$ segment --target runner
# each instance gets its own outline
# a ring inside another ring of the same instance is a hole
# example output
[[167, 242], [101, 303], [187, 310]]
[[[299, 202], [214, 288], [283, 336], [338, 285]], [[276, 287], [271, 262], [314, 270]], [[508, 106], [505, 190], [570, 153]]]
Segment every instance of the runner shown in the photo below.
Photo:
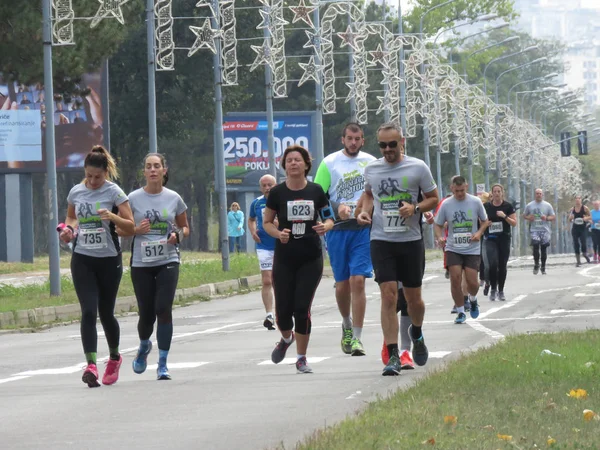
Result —
[[506, 300], [504, 289], [507, 273], [507, 265], [510, 254], [511, 240], [511, 227], [515, 227], [517, 224], [516, 212], [512, 204], [504, 200], [504, 190], [503, 186], [499, 184], [492, 185], [492, 200], [484, 204], [488, 218], [491, 222], [489, 227], [485, 230], [484, 245], [488, 267], [488, 272], [491, 288], [489, 299], [494, 302], [498, 298], [501, 302]]
[[[428, 351], [423, 338], [422, 329], [425, 307], [421, 294], [425, 252], [422, 233], [421, 214], [434, 209], [439, 200], [437, 188], [430, 171], [422, 160], [404, 155], [404, 139], [401, 128], [396, 123], [385, 123], [377, 130], [378, 144], [383, 157], [369, 164], [365, 170], [365, 192], [363, 196], [363, 208], [358, 217], [358, 224], [372, 224], [371, 235], [371, 253], [376, 279], [381, 291], [381, 323], [390, 358], [383, 371], [384, 376], [400, 374], [401, 368], [398, 345], [398, 322], [396, 313], [398, 290], [397, 281], [402, 282], [411, 321], [409, 331], [413, 344], [412, 356], [415, 363], [422, 366], [427, 363]], [[419, 203], [419, 194], [425, 198]]]
[[334, 211], [337, 211], [336, 222], [333, 229], [327, 235], [327, 247], [335, 281], [336, 297], [338, 308], [342, 317], [342, 332], [341, 347], [343, 352], [355, 356], [364, 356], [365, 352], [361, 341], [366, 307], [365, 278], [371, 278], [373, 269], [370, 254], [370, 226], [358, 225], [353, 213], [364, 187], [364, 169], [368, 163], [375, 160], [374, 156], [361, 151], [364, 141], [363, 131], [359, 124], [351, 123], [344, 127], [342, 138], [343, 149], [329, 155], [323, 160], [317, 171], [315, 182], [320, 185], [328, 196]]
[[593, 259], [594, 263], [599, 263], [600, 245], [600, 200], [596, 200], [592, 203], [594, 208], [591, 211], [591, 221], [592, 219], [591, 228], [591, 233], [593, 245], [593, 249], [594, 255]]
[[66, 243], [74, 241], [71, 262], [71, 272], [74, 286], [81, 308], [80, 332], [87, 364], [81, 380], [90, 387], [98, 387], [97, 352], [97, 331], [96, 324], [98, 314], [103, 327], [109, 348], [109, 357], [101, 384], [112, 385], [118, 380], [122, 358], [119, 352], [120, 331], [119, 324], [114, 314], [117, 293], [122, 275], [122, 255], [118, 237], [115, 231], [115, 226], [132, 233], [135, 225], [128, 199], [119, 186], [111, 181], [118, 177], [118, 171], [112, 156], [102, 146], [94, 146], [84, 161], [85, 178], [83, 182], [73, 187], [67, 197], [68, 205], [65, 226], [60, 233], [60, 239]]
[[[475, 319], [479, 316], [479, 308], [477, 300], [477, 293], [480, 287], [477, 281], [477, 274], [480, 262], [480, 241], [487, 225], [487, 217], [483, 204], [479, 198], [467, 193], [468, 184], [463, 176], [453, 176], [451, 185], [454, 196], [444, 202], [435, 219], [435, 234], [439, 245], [446, 247], [447, 261], [450, 271], [451, 291], [457, 310], [456, 324], [463, 324], [466, 320], [464, 309], [464, 300], [462, 286], [463, 271], [465, 276], [470, 306], [470, 316]], [[444, 223], [448, 223], [448, 235], [447, 240], [443, 235]]]
[[[308, 366], [306, 356], [311, 330], [311, 305], [323, 271], [323, 257], [320, 237], [333, 228], [334, 222], [334, 214], [322, 188], [315, 183], [309, 182], [306, 177], [311, 168], [311, 160], [309, 152], [301, 146], [293, 145], [285, 150], [280, 164], [286, 172], [286, 181], [272, 188], [268, 197], [263, 219], [264, 230], [276, 240], [273, 268], [273, 281], [277, 324], [282, 336], [272, 353], [271, 359], [276, 364], [282, 361], [290, 345], [296, 339], [297, 359], [296, 364], [297, 374], [312, 373], [312, 369]], [[279, 222], [278, 228], [274, 223], [276, 215]]]
[[172, 308], [178, 281], [180, 260], [179, 245], [183, 238], [189, 236], [189, 227], [187, 219], [187, 207], [179, 194], [165, 187], [168, 180], [167, 164], [164, 156], [158, 153], [150, 153], [144, 159], [144, 176], [146, 180], [146, 186], [133, 192], [129, 196], [136, 226], [133, 234], [131, 264], [131, 278], [138, 305], [139, 317], [137, 326], [140, 343], [137, 354], [132, 363], [134, 373], [141, 374], [146, 370], [148, 356], [152, 348], [151, 336], [153, 332], [154, 323], [158, 321], [156, 335], [159, 353], [157, 376], [157, 380], [171, 380], [167, 363], [173, 333]]
[[540, 271], [540, 255], [541, 257], [541, 272], [544, 276], [546, 273], [545, 267], [547, 258], [547, 247], [549, 247], [551, 239], [551, 222], [555, 220], [555, 213], [551, 204], [543, 200], [543, 193], [542, 189], [535, 189], [535, 200], [526, 205], [523, 215], [524, 219], [530, 222], [530, 227], [531, 245], [533, 249], [534, 265], [533, 273], [536, 274]]
[[[485, 248], [483, 244], [483, 238], [480, 242], [480, 250], [481, 254], [479, 270], [479, 283], [480, 287], [484, 287], [483, 293], [484, 297], [488, 295], [490, 287], [489, 276], [487, 276], [486, 265], [486, 257]], [[488, 203], [490, 196], [490, 194], [486, 192], [482, 192], [477, 194], [480, 199], [484, 205]]]
[[582, 197], [579, 195], [575, 197], [575, 206], [569, 211], [569, 222], [572, 222], [572, 227], [571, 231], [576, 259], [576, 267], [581, 267], [581, 252], [588, 263], [590, 263], [590, 260], [587, 254], [587, 233], [586, 222], [592, 221], [591, 214], [588, 208], [582, 204]]
[[270, 191], [276, 184], [276, 179], [271, 175], [265, 175], [260, 178], [259, 183], [260, 189], [263, 195], [257, 198], [251, 203], [248, 221], [248, 227], [253, 238], [256, 243], [256, 251], [260, 266], [262, 282], [261, 294], [264, 307], [267, 315], [262, 325], [269, 330], [275, 330], [275, 323], [273, 307], [272, 278], [273, 259], [275, 247], [275, 239], [266, 232], [263, 226], [263, 216]]

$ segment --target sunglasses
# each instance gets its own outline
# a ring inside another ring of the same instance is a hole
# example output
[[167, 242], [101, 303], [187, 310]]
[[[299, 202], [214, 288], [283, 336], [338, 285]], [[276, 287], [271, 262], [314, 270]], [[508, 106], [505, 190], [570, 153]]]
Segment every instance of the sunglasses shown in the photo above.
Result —
[[387, 147], [391, 148], [392, 149], [397, 147], [398, 145], [398, 141], [391, 141], [389, 142], [378, 142], [378, 144], [379, 148], [384, 149]]

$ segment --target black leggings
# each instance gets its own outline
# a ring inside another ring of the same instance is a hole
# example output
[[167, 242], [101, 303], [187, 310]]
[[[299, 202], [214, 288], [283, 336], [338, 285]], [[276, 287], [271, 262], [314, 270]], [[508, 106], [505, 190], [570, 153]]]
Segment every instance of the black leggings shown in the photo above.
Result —
[[71, 270], [74, 287], [80, 303], [82, 315], [80, 329], [84, 353], [97, 353], [97, 332], [96, 323], [98, 314], [104, 330], [109, 349], [118, 349], [120, 338], [120, 329], [119, 324], [114, 314], [116, 299], [123, 271], [121, 253], [113, 257], [93, 257], [73, 252], [71, 262]]
[[481, 254], [479, 269], [479, 279], [483, 281], [489, 282], [489, 276], [486, 270], [486, 261], [485, 250], [484, 245], [482, 240], [480, 244], [480, 256]]
[[139, 313], [138, 332], [140, 340], [148, 340], [152, 334], [155, 321], [158, 320], [157, 333], [158, 349], [163, 350], [170, 350], [173, 331], [172, 318], [172, 309], [179, 276], [179, 263], [169, 263], [163, 265], [151, 267], [131, 267], [131, 277], [137, 301]]
[[272, 273], [276, 312], [276, 318], [278, 326], [281, 331], [287, 331], [292, 329], [295, 322], [295, 332], [301, 334], [311, 334], [311, 319], [310, 310], [312, 302], [323, 273], [323, 261], [322, 256], [309, 260], [293, 260], [289, 257], [279, 260], [276, 255], [274, 261]]
[[503, 291], [507, 275], [507, 264], [510, 254], [511, 236], [502, 235], [495, 238], [490, 238], [484, 241], [487, 267], [487, 271], [491, 288], [493, 290]]
[[532, 245], [533, 249], [534, 265], [539, 268], [540, 256], [540, 247], [541, 249], [541, 266], [545, 268], [545, 266], [547, 258], [547, 249], [549, 245], [547, 244], [543, 244], [541, 245], [538, 243]]
[[593, 247], [594, 254], [596, 254], [600, 253], [600, 230], [594, 229], [592, 229], [591, 232]]
[[572, 231], [573, 246], [576, 255], [579, 255], [581, 253], [587, 254], [587, 231], [585, 227], [577, 227], [573, 226]]

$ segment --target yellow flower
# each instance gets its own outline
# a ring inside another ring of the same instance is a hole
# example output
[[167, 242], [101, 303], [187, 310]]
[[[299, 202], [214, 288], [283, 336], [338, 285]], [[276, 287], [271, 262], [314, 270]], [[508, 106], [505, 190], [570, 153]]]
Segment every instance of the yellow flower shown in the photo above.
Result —
[[507, 441], [512, 441], [512, 436], [510, 435], [506, 435], [498, 434], [497, 437], [502, 440]]
[[587, 392], [583, 389], [575, 389], [577, 390], [572, 389], [569, 394], [566, 394], [569, 396], [573, 398], [580, 399], [584, 399], [588, 397]]
[[444, 419], [444, 423], [446, 424], [450, 424], [454, 425], [457, 424], [457, 417], [452, 415], [448, 416], [445, 416]]
[[598, 413], [597, 415], [594, 411], [587, 409], [583, 411], [583, 416], [585, 421], [590, 421], [593, 419], [599, 420], [598, 419]]
[[549, 436], [547, 440], [547, 444], [548, 446], [552, 446], [552, 445], [556, 444], [556, 440]]

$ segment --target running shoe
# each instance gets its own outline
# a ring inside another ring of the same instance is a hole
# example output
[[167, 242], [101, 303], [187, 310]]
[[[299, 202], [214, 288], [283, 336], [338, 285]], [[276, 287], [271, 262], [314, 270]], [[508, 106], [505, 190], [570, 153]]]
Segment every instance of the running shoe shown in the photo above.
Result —
[[454, 305], [451, 311], [451, 314], [457, 314], [458, 312], [456, 305]]
[[458, 313], [457, 317], [455, 319], [454, 323], [457, 324], [462, 324], [466, 322], [466, 314], [461, 312], [462, 313]]
[[401, 371], [401, 366], [399, 358], [397, 354], [392, 354], [389, 360], [382, 373], [383, 376], [395, 376], [400, 375]]
[[583, 255], [587, 262], [589, 264], [591, 261], [589, 257], [586, 253], [583, 253]]
[[404, 370], [413, 370], [414, 368], [414, 363], [410, 354], [408, 350], [403, 350], [400, 356], [400, 361], [401, 369]]
[[89, 388], [99, 387], [101, 385], [98, 381], [98, 372], [96, 364], [90, 363], [85, 368], [82, 378], [82, 381], [87, 384]]
[[483, 287], [485, 283], [485, 282], [484, 280], [480, 280], [479, 283], [479, 287]]
[[263, 326], [269, 330], [274, 330], [276, 329], [274, 325], [275, 323], [274, 319], [271, 315], [267, 315], [263, 323]]
[[389, 361], [390, 357], [385, 340], [384, 339], [381, 353], [381, 358], [384, 365], [387, 365]]
[[541, 267], [541, 273], [542, 275], [546, 275], [546, 271], [545, 267]]
[[468, 296], [466, 296], [464, 302], [465, 313], [470, 311], [470, 304], [468, 298]]
[[420, 366], [424, 366], [428, 359], [428, 350], [424, 342], [423, 336], [416, 340], [412, 338], [412, 324], [408, 330], [409, 335], [413, 343], [412, 356], [415, 363]]
[[486, 283], [483, 291], [483, 295], [486, 296], [488, 295], [490, 288], [490, 284], [488, 284]]
[[312, 369], [307, 363], [307, 358], [303, 356], [296, 361], [296, 365], [297, 373], [300, 374], [304, 374], [313, 373]]
[[449, 270], [446, 270], [445, 273], [445, 277], [446, 279], [450, 279], [450, 275]]
[[287, 350], [290, 346], [295, 340], [295, 336], [292, 331], [292, 340], [288, 343], [285, 342], [283, 338], [280, 339], [272, 353], [271, 358], [272, 362], [276, 364], [280, 363], [285, 357]]
[[136, 356], [132, 362], [133, 371], [137, 374], [141, 374], [146, 371], [147, 365], [147, 358], [152, 349], [152, 343], [153, 342], [149, 341], [149, 346], [144, 346], [141, 342]]
[[533, 270], [533, 274], [536, 275], [538, 274], [539, 270], [539, 266], [534, 266]]
[[342, 324], [342, 334], [341, 345], [342, 351], [346, 354], [351, 354], [352, 352], [352, 346], [353, 332], [352, 328], [344, 328]]
[[118, 360], [108, 359], [105, 370], [102, 380], [102, 384], [107, 385], [111, 385], [117, 382], [119, 375], [119, 370], [122, 363], [122, 357], [120, 354]]
[[171, 380], [171, 377], [167, 367], [165, 363], [164, 365], [159, 364], [157, 368], [157, 380]]
[[498, 293], [498, 297], [500, 301], [506, 301], [506, 299], [505, 295], [503, 291], [499, 291]]
[[366, 354], [361, 341], [357, 338], [353, 338], [351, 342], [351, 355], [354, 356], [365, 356], [365, 353]]
[[489, 297], [490, 302], [491, 301], [495, 301], [497, 297], [497, 291], [495, 289], [491, 289]]
[[479, 317], [479, 313], [480, 313], [478, 304], [477, 300], [473, 301], [470, 301], [470, 314], [471, 318], [476, 319]]

